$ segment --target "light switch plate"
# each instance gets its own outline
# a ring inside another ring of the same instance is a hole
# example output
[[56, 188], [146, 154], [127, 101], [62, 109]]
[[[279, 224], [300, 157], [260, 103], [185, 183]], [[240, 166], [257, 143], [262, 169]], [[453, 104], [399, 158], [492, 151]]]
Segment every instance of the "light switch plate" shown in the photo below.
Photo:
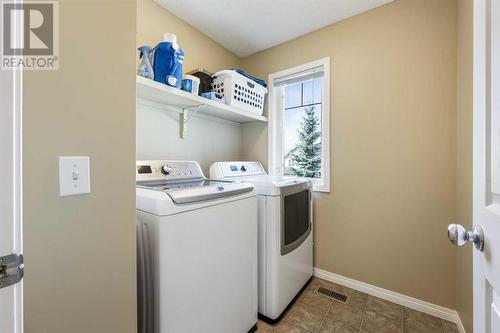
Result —
[[63, 157], [59, 157], [59, 174], [60, 196], [66, 196], [73, 195], [90, 193], [90, 177], [89, 156], [65, 156]]

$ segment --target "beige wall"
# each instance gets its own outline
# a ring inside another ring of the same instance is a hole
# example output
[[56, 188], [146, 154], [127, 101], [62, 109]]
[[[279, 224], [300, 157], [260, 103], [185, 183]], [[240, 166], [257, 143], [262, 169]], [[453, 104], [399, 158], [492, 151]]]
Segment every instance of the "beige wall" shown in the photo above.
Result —
[[[220, 160], [226, 160], [239, 159], [241, 150], [241, 129], [239, 125], [218, 121], [197, 118], [193, 118], [189, 125], [188, 133], [186, 139], [179, 139], [179, 133], [178, 114], [151, 107], [139, 106], [137, 112], [137, 159], [192, 159], [200, 162], [206, 173], [211, 163]], [[147, 45], [154, 46], [162, 40], [164, 32], [171, 32], [177, 35], [179, 44], [185, 53], [184, 72], [202, 67], [212, 72], [240, 66], [240, 59], [235, 55], [166, 10], [151, 0], [138, 0], [137, 23], [137, 46]]]
[[[135, 32], [136, 4], [134, 0], [76, 1], [60, 1], [60, 69], [56, 71], [24, 71], [24, 143], [24, 240], [26, 269], [25, 278], [25, 331], [31, 333], [136, 333], [135, 184], [134, 180], [135, 146]], [[61, 155], [89, 155], [91, 165], [91, 194], [71, 197], [59, 197], [57, 158]]]
[[[316, 193], [315, 198], [315, 265], [323, 269], [450, 308], [455, 308], [455, 248], [451, 247], [445, 236], [445, 230], [455, 215], [456, 115], [457, 6], [455, 0], [400, 0], [243, 59], [242, 66], [257, 76], [266, 77], [270, 73], [328, 56], [331, 60], [331, 193]], [[243, 129], [244, 158], [267, 162], [266, 125], [252, 124]]]
[[[470, 230], [472, 226], [472, 109], [472, 70], [473, 22], [472, 18], [473, 10], [473, 0], [458, 0], [458, 67], [457, 76], [458, 80], [457, 91], [457, 154], [456, 185], [456, 223], [460, 223]], [[472, 248], [468, 246], [457, 250], [456, 273], [457, 284], [456, 289], [456, 308], [468, 333], [472, 331]]]
[[168, 32], [175, 33], [178, 38], [178, 43], [185, 53], [185, 59], [183, 67], [185, 72], [202, 67], [212, 72], [218, 71], [223, 69], [236, 67], [240, 65], [240, 58], [223, 47], [211, 39], [151, 0], [138, 0], [137, 21], [137, 46], [147, 45], [154, 46], [159, 42], [163, 40], [163, 33]]
[[137, 104], [137, 113], [136, 126], [137, 130], [136, 147], [136, 153], [137, 159], [170, 159], [193, 160], [199, 161], [207, 178], [210, 165], [216, 161], [233, 160], [239, 160], [241, 155], [241, 128], [239, 124], [221, 121], [203, 119], [195, 116], [189, 121], [184, 139], [179, 138], [179, 116], [177, 112], [167, 111], [160, 107], [154, 107]]

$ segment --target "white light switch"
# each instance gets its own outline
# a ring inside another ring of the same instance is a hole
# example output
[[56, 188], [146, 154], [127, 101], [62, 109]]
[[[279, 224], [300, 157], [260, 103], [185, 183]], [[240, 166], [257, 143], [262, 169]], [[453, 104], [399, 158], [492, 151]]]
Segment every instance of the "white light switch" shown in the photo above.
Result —
[[83, 156], [74, 157], [70, 156], [66, 156], [64, 157], [59, 157], [59, 174], [60, 196], [65, 196], [90, 193], [90, 179], [89, 156]]

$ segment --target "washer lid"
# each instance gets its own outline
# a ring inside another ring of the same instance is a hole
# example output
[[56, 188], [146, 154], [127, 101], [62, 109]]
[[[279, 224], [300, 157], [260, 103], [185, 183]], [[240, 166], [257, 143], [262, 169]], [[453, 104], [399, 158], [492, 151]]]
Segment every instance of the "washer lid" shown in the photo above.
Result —
[[199, 179], [194, 181], [174, 182], [138, 182], [136, 186], [157, 191], [163, 191], [171, 198], [174, 203], [179, 204], [193, 203], [202, 201], [213, 200], [220, 198], [236, 195], [252, 191], [254, 187], [253, 185], [247, 183], [218, 180], [217, 181], [204, 179]]

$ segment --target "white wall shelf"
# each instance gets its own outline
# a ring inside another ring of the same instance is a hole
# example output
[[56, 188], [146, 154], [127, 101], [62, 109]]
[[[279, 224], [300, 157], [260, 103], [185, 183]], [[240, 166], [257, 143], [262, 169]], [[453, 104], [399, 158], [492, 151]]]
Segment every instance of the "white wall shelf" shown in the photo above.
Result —
[[[267, 122], [267, 118], [262, 116], [238, 109], [219, 102], [207, 99], [199, 96], [195, 96], [186, 92], [140, 76], [136, 76], [136, 97], [142, 99], [162, 104], [181, 109], [186, 113], [190, 111], [208, 115], [214, 117], [220, 118], [239, 123], [253, 122], [258, 121]], [[186, 123], [189, 117], [182, 117], [181, 119]], [[185, 129], [185, 125], [181, 129], [181, 138]]]

